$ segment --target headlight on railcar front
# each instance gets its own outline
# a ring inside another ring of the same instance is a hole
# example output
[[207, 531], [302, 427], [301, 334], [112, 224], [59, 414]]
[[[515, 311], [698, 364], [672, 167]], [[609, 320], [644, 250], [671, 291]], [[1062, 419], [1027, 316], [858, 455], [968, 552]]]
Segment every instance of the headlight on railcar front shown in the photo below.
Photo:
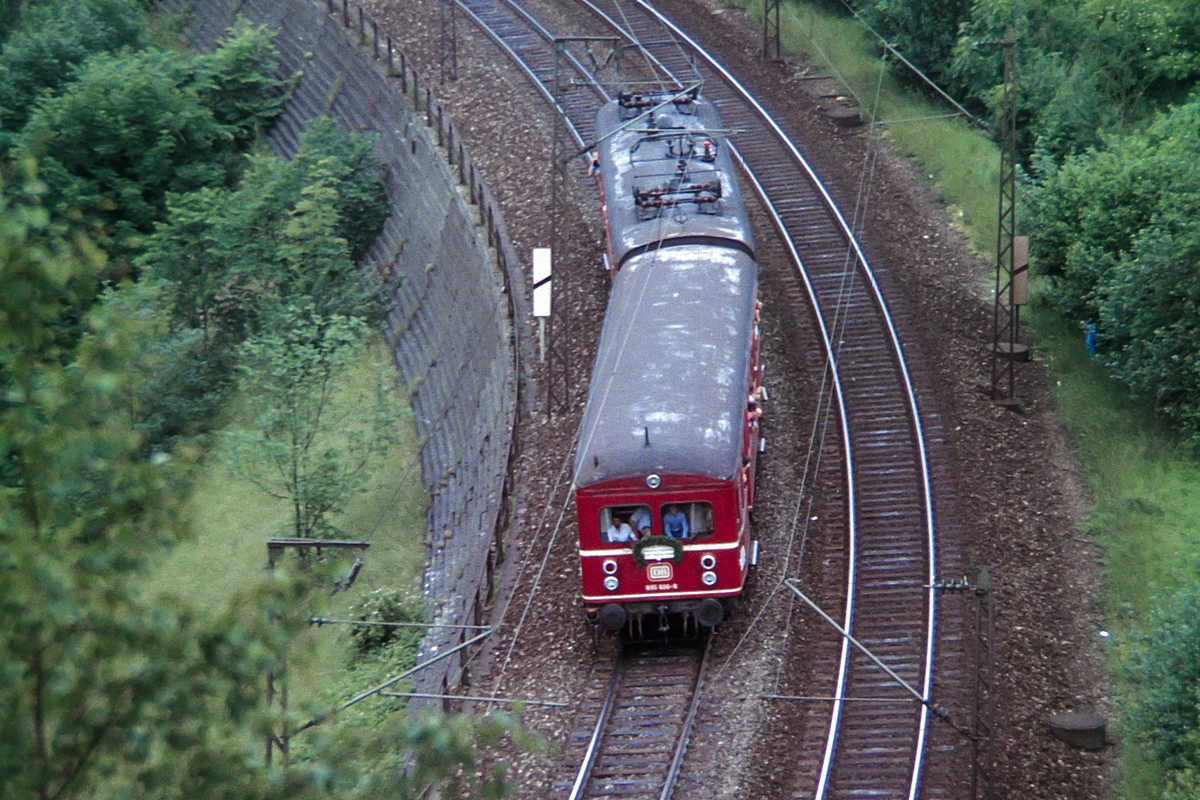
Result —
[[710, 553], [706, 553], [700, 558], [700, 563], [703, 569], [708, 570], [714, 570], [716, 563], [716, 557]]
[[711, 588], [717, 581], [717, 577], [715, 573], [711, 571], [707, 571], [702, 574], [701, 579], [704, 585]]
[[619, 585], [618, 579], [614, 576], [610, 575], [604, 579], [603, 584], [606, 589], [611, 592], [616, 591]]
[[617, 562], [612, 559], [606, 559], [602, 565], [603, 572], [607, 575], [615, 575], [618, 568]]

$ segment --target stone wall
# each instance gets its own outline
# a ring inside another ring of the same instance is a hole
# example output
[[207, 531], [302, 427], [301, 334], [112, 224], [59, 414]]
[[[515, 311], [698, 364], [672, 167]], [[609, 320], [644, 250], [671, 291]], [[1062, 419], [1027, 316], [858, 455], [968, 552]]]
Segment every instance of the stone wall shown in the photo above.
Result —
[[[490, 597], [493, 570], [502, 556], [499, 535], [507, 525], [507, 480], [517, 405], [519, 366], [511, 322], [525, 299], [520, 269], [489, 194], [480, 183], [449, 122], [418, 77], [351, 5], [326, 6], [303, 0], [194, 0], [187, 30], [197, 49], [212, 49], [238, 14], [278, 31], [275, 43], [282, 57], [281, 76], [299, 76], [295, 91], [267, 139], [283, 159], [292, 156], [309, 119], [330, 115], [351, 130], [376, 132], [378, 153], [387, 165], [387, 186], [393, 214], [362, 265], [394, 279], [394, 307], [385, 325], [401, 380], [408, 387], [419, 437], [422, 474], [429, 495], [428, 530], [429, 563], [423, 588], [437, 623], [478, 626]], [[460, 682], [464, 650], [417, 674], [417, 691], [438, 693]], [[475, 634], [462, 629], [434, 628], [423, 644], [419, 660], [428, 660]]]

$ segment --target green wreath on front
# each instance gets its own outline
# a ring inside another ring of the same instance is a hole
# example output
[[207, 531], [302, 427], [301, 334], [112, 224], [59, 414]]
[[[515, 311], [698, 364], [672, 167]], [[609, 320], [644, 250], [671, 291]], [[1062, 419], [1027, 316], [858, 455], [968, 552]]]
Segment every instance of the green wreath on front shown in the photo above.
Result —
[[646, 548], [656, 546], [667, 546], [673, 549], [672, 563], [677, 564], [682, 563], [684, 550], [682, 541], [665, 536], [651, 536], [638, 540], [633, 546], [633, 555], [638, 568], [645, 568], [646, 562], [643, 552]]

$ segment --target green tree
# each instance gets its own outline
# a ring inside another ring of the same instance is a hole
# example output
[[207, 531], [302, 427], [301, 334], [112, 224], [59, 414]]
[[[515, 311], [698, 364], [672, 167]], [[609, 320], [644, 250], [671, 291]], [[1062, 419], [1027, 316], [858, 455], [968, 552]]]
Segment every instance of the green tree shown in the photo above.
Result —
[[1180, 171], [1190, 172], [1195, 191], [1164, 197], [1150, 225], [1138, 236], [1130, 251], [1122, 254], [1100, 288], [1101, 302], [1098, 340], [1104, 352], [1101, 357], [1113, 374], [1142, 396], [1154, 397], [1158, 408], [1200, 442], [1200, 302], [1200, 169], [1195, 165], [1178, 164]]
[[364, 315], [372, 311], [379, 286], [376, 281], [360, 272], [353, 261], [373, 243], [390, 211], [380, 174], [383, 170], [369, 137], [344, 131], [334, 121], [324, 118], [311, 121], [293, 161], [283, 162], [271, 156], [253, 157], [238, 189], [210, 188], [169, 198], [167, 218], [148, 239], [137, 265], [149, 275], [166, 280], [174, 289], [178, 324], [202, 329], [205, 341], [218, 335], [235, 344], [257, 325], [258, 305], [274, 298], [311, 297], [322, 314]]
[[1160, 117], [1143, 133], [1104, 137], [1104, 146], [1067, 159], [1060, 167], [1049, 161], [1039, 164], [1040, 183], [1029, 192], [1032, 226], [1040, 233], [1033, 240], [1039, 273], [1056, 278], [1058, 298], [1065, 312], [1079, 319], [1098, 320], [1107, 283], [1121, 254], [1131, 251], [1137, 238], [1160, 211], [1166, 196], [1185, 196], [1200, 190], [1195, 183], [1195, 171], [1189, 167], [1200, 141], [1200, 102], [1194, 101]]
[[228, 31], [220, 46], [212, 53], [193, 57], [190, 80], [202, 105], [210, 110], [216, 123], [233, 132], [233, 142], [241, 148], [253, 142], [282, 111], [289, 92], [289, 84], [274, 77], [279, 65], [278, 54], [272, 42], [272, 35], [264, 25], [256, 27], [240, 16]]
[[[39, 94], [54, 91], [74, 78], [74, 69], [91, 54], [118, 50], [124, 47], [139, 49], [145, 45], [145, 13], [137, 0], [59, 0], [26, 5], [21, 14], [21, 24], [9, 37], [0, 51], [0, 148], [8, 147], [13, 136], [22, 129]], [[16, 8], [4, 15], [16, 16]]]
[[394, 404], [382, 383], [351, 401], [336, 397], [365, 346], [369, 330], [363, 319], [336, 315], [325, 318], [314, 310], [312, 302], [291, 302], [276, 311], [262, 333], [247, 340], [241, 348], [240, 389], [250, 408], [251, 426], [227, 430], [228, 463], [233, 471], [272, 497], [287, 501], [292, 507], [292, 535], [308, 538], [333, 528], [331, 520], [368, 481], [373, 459], [395, 441], [397, 418]]
[[0, 756], [0, 795], [8, 797], [80, 797], [95, 794], [106, 777], [127, 766], [135, 776], [153, 753], [180, 755], [181, 763], [225, 750], [219, 725], [171, 728], [171, 718], [191, 707], [227, 700], [230, 712], [242, 707], [241, 680], [263, 660], [197, 619], [141, 601], [131, 581], [153, 550], [187, 532], [181, 513], [184, 458], [146, 460], [121, 402], [131, 376], [125, 370], [140, 337], [141, 320], [127, 316], [117, 304], [97, 303], [86, 316], [85, 333], [66, 351], [57, 330], [74, 284], [93, 284], [103, 257], [81, 240], [74, 248], [57, 241], [44, 212], [28, 199], [24, 204], [5, 200], [0, 218], [0, 364], [6, 379], [5, 401], [0, 410], [0, 442], [9, 468], [0, 495], [0, 579], [6, 587], [0, 601], [0, 729], [5, 745]]
[[[191, 456], [185, 448], [147, 458], [127, 406], [135, 354], [156, 320], [135, 285], [108, 292], [86, 312], [81, 335], [64, 345], [58, 329], [76, 286], [94, 285], [104, 257], [84, 240], [63, 243], [37, 203], [37, 182], [28, 181], [12, 190], [0, 185], [0, 366], [6, 385], [0, 404], [0, 449], [7, 467], [0, 488], [0, 759], [0, 797], [58, 800], [158, 797], [246, 800], [425, 796], [428, 787], [464, 783], [486, 797], [500, 797], [506, 787], [503, 766], [479, 752], [506, 735], [521, 736], [514, 719], [503, 715], [480, 720], [434, 715], [417, 720], [394, 717], [377, 729], [355, 730], [335, 723], [307, 732], [309, 756], [304, 762], [269, 767], [262, 762], [262, 736], [282, 723], [264, 701], [265, 674], [282, 670], [282, 657], [305, 623], [310, 583], [280, 572], [219, 608], [196, 613], [180, 601], [144, 597], [137, 589], [149, 559], [189, 533], [184, 512]], [[408, 757], [416, 769], [402, 773], [401, 759]]]
[[1162, 601], [1156, 606], [1143, 626], [1133, 633], [1120, 669], [1127, 689], [1121, 698], [1123, 713], [1136, 740], [1150, 747], [1169, 770], [1200, 769], [1200, 586], [1193, 585]]
[[1063, 311], [1075, 318], [1098, 323], [1097, 342], [1102, 362], [1139, 395], [1153, 399], [1157, 407], [1200, 444], [1200, 363], [1195, 344], [1200, 337], [1200, 192], [1200, 167], [1194, 155], [1200, 151], [1200, 99], [1160, 115], [1144, 133], [1104, 139], [1107, 147], [1069, 158], [1059, 168], [1048, 168], [1043, 184], [1030, 192], [1036, 237], [1037, 270], [1055, 280], [1054, 295]]
[[1018, 91], [1018, 146], [1025, 157], [1040, 147], [1044, 154], [1059, 158], [1082, 151], [1096, 143], [1097, 129], [1126, 134], [1169, 103], [1182, 101], [1200, 77], [1200, 6], [1189, 0], [1165, 0], [1151, 4], [1140, 0], [977, 0], [963, 21], [946, 76], [953, 91], [975, 107], [998, 114], [1002, 76], [1000, 47], [979, 47], [977, 43], [1001, 39], [1009, 28], [1016, 30], [1021, 81]]
[[308, 128], [301, 138], [299, 150], [293, 162], [293, 168], [302, 174], [309, 173], [319, 166], [325, 170], [338, 189], [334, 204], [338, 217], [335, 235], [346, 240], [351, 260], [358, 262], [377, 239], [391, 211], [382, 177], [384, 165], [375, 152], [376, 135], [354, 133], [346, 130], [334, 120], [324, 117], [311, 120]]
[[[909, 60], [933, 80], [940, 83], [945, 81], [951, 54], [958, 40], [959, 26], [971, 7], [971, 0], [868, 0], [860, 5], [860, 10], [869, 23]], [[894, 64], [899, 74], [910, 77], [907, 69]]]
[[[48, 202], [63, 219], [82, 214], [99, 243], [113, 256], [141, 247], [142, 239], [165, 214], [167, 193], [185, 193], [202, 187], [231, 185], [244, 165], [243, 153], [259, 129], [280, 110], [279, 96], [254, 103], [244, 99], [251, 94], [277, 93], [281, 85], [273, 76], [275, 65], [267, 31], [242, 26], [212, 55], [190, 57], [153, 49], [137, 52], [99, 53], [88, 58], [59, 95], [45, 98], [34, 111], [18, 142], [25, 152], [39, 159], [41, 172], [51, 191]], [[241, 73], [221, 73], [222, 69], [236, 69]]]

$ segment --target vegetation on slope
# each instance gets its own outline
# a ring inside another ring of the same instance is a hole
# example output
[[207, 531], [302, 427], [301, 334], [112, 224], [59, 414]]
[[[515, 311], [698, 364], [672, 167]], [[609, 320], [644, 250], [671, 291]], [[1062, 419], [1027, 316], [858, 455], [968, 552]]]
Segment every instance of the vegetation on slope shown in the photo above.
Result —
[[[501, 796], [506, 783], [502, 764], [483, 768], [476, 749], [518, 730], [510, 717], [408, 719], [381, 706], [306, 732], [287, 759], [264, 760], [264, 736], [305, 721], [382, 673], [412, 663], [413, 634], [389, 641], [317, 634], [307, 621], [321, 612], [421, 622], [424, 609], [392, 599], [420, 571], [423, 497], [411, 454], [415, 437], [399, 423], [392, 376], [371, 329], [378, 320], [377, 290], [355, 267], [388, 213], [371, 140], [316, 120], [290, 163], [261, 154], [260, 133], [281, 108], [287, 86], [275, 78], [277, 56], [266, 31], [239, 24], [213, 54], [194, 56], [155, 45], [142, 4], [131, 0], [5, 1], [0, 50], [0, 584], [0, 797], [412, 797], [465, 782], [488, 796]], [[283, 532], [365, 536], [380, 546], [371, 557], [385, 577], [327, 599], [348, 564], [332, 559], [289, 557], [268, 574], [259, 567], [264, 537]], [[267, 675], [292, 683], [297, 697], [286, 713], [268, 700]], [[395, 516], [401, 493], [407, 493], [407, 520]], [[383, 524], [408, 536], [375, 535]], [[410, 754], [412, 770], [400, 771], [400, 754]]]

